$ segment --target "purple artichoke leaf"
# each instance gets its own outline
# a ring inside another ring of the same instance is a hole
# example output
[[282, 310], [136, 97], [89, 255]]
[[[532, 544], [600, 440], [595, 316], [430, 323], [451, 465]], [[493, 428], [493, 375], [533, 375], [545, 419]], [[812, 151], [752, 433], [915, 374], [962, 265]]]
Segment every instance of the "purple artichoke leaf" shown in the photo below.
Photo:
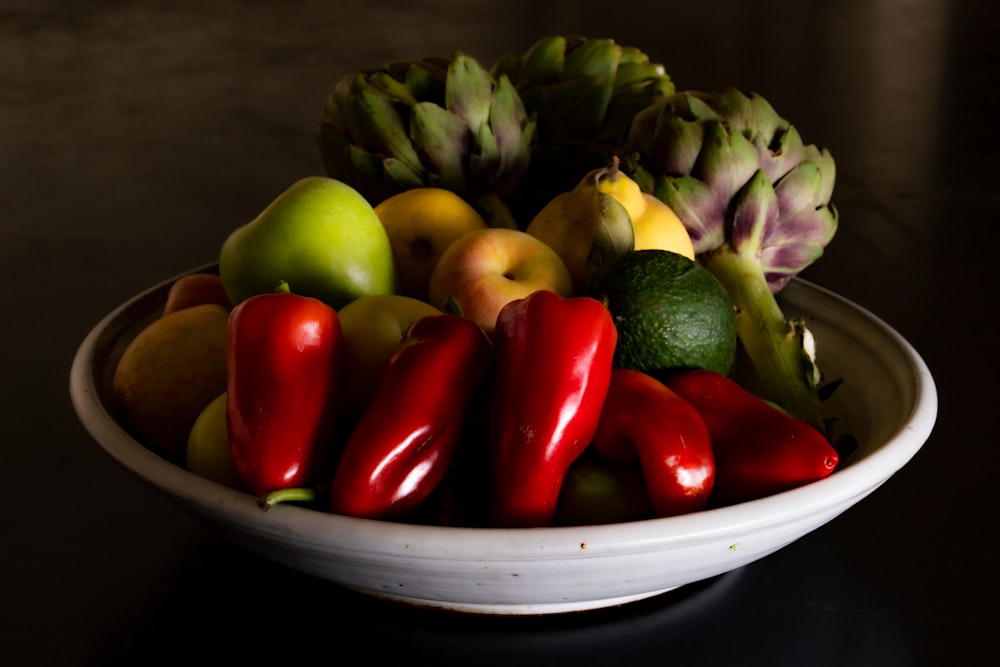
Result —
[[798, 216], [783, 219], [775, 225], [767, 239], [762, 243], [765, 247], [771, 245], [780, 245], [788, 243], [807, 243], [814, 244], [824, 247], [831, 241], [837, 231], [838, 219], [836, 207], [831, 204], [817, 208], [804, 209]]
[[822, 176], [819, 165], [811, 161], [806, 161], [799, 163], [778, 180], [774, 182], [774, 188], [781, 214], [782, 221], [800, 217], [804, 211], [815, 210], [818, 204], [823, 202], [819, 199]]
[[706, 184], [690, 176], [664, 177], [656, 180], [652, 193], [671, 208], [684, 224], [692, 241], [696, 255], [716, 249], [725, 243], [725, 230], [726, 203]]
[[765, 238], [772, 234], [779, 220], [779, 207], [775, 190], [763, 170], [757, 170], [736, 197], [727, 235], [729, 244], [733, 251], [745, 256], [759, 256]]
[[822, 245], [802, 242], [774, 245], [763, 248], [760, 253], [759, 259], [765, 275], [772, 292], [776, 294], [789, 280], [822, 256], [824, 249]]

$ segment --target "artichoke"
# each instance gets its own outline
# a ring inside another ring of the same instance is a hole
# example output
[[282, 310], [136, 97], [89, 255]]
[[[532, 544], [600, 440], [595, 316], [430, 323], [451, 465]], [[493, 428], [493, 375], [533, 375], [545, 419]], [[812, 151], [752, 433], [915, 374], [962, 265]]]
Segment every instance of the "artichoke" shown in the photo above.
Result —
[[724, 284], [737, 307], [738, 334], [766, 397], [827, 433], [820, 409], [819, 386], [822, 377], [815, 362], [812, 337], [802, 320], [786, 320], [774, 297], [791, 278], [821, 256], [837, 230], [838, 214], [831, 201], [835, 177], [835, 163], [828, 150], [804, 143], [794, 126], [782, 118], [762, 96], [733, 89], [711, 94], [697, 91], [681, 91], [636, 113], [622, 148], [626, 169], [645, 191], [653, 193], [675, 211], [690, 232], [698, 260]]
[[361, 71], [342, 78], [327, 99], [317, 133], [317, 142], [327, 175], [351, 184], [374, 205], [399, 192], [417, 187], [441, 187], [455, 192], [477, 207], [491, 225], [516, 226], [503, 200], [518, 187], [528, 167], [535, 123], [507, 76], [495, 77], [472, 56], [457, 51], [451, 58], [428, 57], [420, 60], [392, 62], [379, 69]]
[[647, 54], [636, 48], [619, 45], [612, 40], [574, 36], [549, 36], [539, 40], [522, 53], [510, 53], [497, 60], [491, 70], [495, 77], [508, 77], [521, 96], [528, 113], [535, 115], [538, 124], [528, 174], [519, 192], [519, 217], [526, 222], [554, 196], [573, 189], [585, 174], [606, 164], [620, 145], [633, 118], [638, 111], [675, 92], [675, 87], [663, 65], [651, 61]]

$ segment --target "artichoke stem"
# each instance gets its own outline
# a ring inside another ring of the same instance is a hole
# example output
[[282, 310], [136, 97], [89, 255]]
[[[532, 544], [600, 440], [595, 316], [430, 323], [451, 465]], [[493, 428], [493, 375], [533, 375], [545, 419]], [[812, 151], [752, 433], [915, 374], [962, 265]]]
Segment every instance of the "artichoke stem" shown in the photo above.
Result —
[[702, 263], [725, 287], [737, 310], [737, 330], [739, 338], [760, 382], [764, 398], [777, 404], [791, 414], [806, 421], [828, 437], [814, 377], [815, 366], [809, 352], [804, 348], [804, 324], [786, 320], [766, 281], [761, 265], [755, 257], [739, 255], [725, 245], [698, 257]]

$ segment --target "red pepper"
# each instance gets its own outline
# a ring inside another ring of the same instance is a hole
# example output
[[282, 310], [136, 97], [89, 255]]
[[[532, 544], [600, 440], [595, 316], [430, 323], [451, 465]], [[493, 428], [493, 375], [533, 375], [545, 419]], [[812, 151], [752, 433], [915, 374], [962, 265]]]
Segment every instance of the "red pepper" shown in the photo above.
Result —
[[839, 459], [837, 452], [821, 433], [809, 424], [773, 407], [728, 377], [711, 371], [698, 370], [685, 372], [668, 379], [667, 385], [695, 407], [708, 427], [716, 460], [716, 480], [712, 503], [723, 505], [752, 500], [790, 489], [828, 476], [837, 466]]
[[284, 283], [276, 293], [253, 296], [236, 306], [230, 314], [227, 331], [227, 422], [231, 455], [238, 477], [251, 492], [263, 497], [275, 490], [305, 486], [315, 481], [328, 461], [334, 440], [343, 350], [340, 322], [334, 309], [317, 299], [289, 293]]
[[455, 314], [428, 315], [414, 322], [387, 363], [372, 401], [350, 435], [333, 478], [330, 494], [331, 512], [352, 516], [379, 519], [399, 519], [414, 510], [440, 483], [453, 460], [476, 401], [488, 389], [493, 367], [493, 348], [484, 331], [470, 319]]
[[653, 376], [634, 370], [618, 368], [613, 371], [600, 422], [591, 447], [601, 458], [622, 463], [639, 461], [654, 511], [659, 518], [702, 510], [708, 505], [715, 479], [715, 460], [708, 428], [693, 406]]
[[491, 407], [490, 465], [492, 478], [490, 524], [499, 527], [550, 526], [557, 506], [560, 490], [568, 468], [587, 447], [595, 433], [609, 384], [617, 333], [609, 311], [598, 301], [588, 297], [564, 298], [554, 292], [541, 290], [507, 304], [499, 313], [493, 338], [497, 356], [497, 368]]

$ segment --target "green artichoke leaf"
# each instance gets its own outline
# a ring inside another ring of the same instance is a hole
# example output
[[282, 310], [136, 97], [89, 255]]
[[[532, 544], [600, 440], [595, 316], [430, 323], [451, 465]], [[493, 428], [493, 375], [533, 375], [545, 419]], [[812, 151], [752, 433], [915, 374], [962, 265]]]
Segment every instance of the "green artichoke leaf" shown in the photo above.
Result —
[[[666, 78], [666, 72], [662, 65], [650, 62], [647, 58], [635, 60], [627, 60], [623, 57], [627, 50], [622, 49], [623, 56], [614, 74], [614, 84], [616, 91], [639, 85], [645, 85], [649, 82], [661, 82]], [[627, 53], [642, 53], [633, 49], [629, 49]]]
[[497, 188], [497, 183], [506, 181], [506, 175], [503, 171], [500, 148], [497, 139], [488, 126], [484, 125], [480, 129], [475, 138], [475, 149], [469, 153], [469, 176], [474, 190], [488, 192]]
[[468, 128], [476, 135], [480, 132], [481, 127], [488, 124], [495, 81], [491, 73], [484, 68], [475, 58], [459, 52], [455, 54], [448, 68], [447, 83], [445, 93], [445, 109], [464, 121]]
[[469, 149], [470, 141], [470, 132], [464, 121], [433, 102], [418, 102], [411, 107], [410, 130], [412, 140], [429, 172], [434, 174], [438, 186], [465, 195], [465, 170], [464, 157]]
[[418, 100], [412, 94], [410, 90], [404, 82], [395, 78], [387, 71], [375, 71], [370, 74], [367, 80], [369, 85], [374, 89], [382, 93], [394, 101], [407, 105], [415, 104]]
[[580, 77], [602, 81], [614, 81], [621, 56], [621, 48], [611, 39], [578, 39], [573, 42], [569, 43], [567, 49], [563, 77], [571, 79]]
[[705, 140], [706, 130], [704, 125], [672, 114], [661, 116], [650, 136], [652, 140], [649, 149], [656, 158], [655, 169], [665, 174], [689, 174], [693, 172], [702, 150]]
[[565, 70], [567, 42], [565, 36], [550, 36], [538, 40], [522, 55], [511, 53], [510, 66], [500, 64], [494, 68], [494, 75], [498, 78], [504, 74], [520, 82], [522, 86], [526, 88], [547, 83], [558, 79]]
[[[365, 186], [369, 184], [384, 186], [383, 160], [361, 147], [356, 145], [347, 145], [344, 149], [347, 153], [347, 160], [337, 164], [349, 165], [355, 173], [350, 175], [343, 174], [333, 176], [349, 182], [357, 182]], [[381, 199], [385, 195], [380, 186], [378, 194], [361, 192], [370, 200], [374, 198]]]
[[[404, 161], [389, 157], [381, 160], [382, 172], [382, 179], [387, 185], [387, 192], [383, 199], [387, 196], [418, 187], [436, 185], [435, 177], [425, 172], [417, 172], [412, 169]], [[376, 203], [381, 200], [371, 200]]]
[[589, 79], [580, 77], [562, 80], [546, 86], [547, 103], [539, 113], [539, 117], [544, 119], [539, 130], [541, 140], [549, 144], [560, 144], [584, 138], [591, 138], [601, 132], [607, 110], [613, 95], [613, 79]]
[[712, 96], [711, 105], [714, 112], [726, 120], [729, 124], [753, 143], [760, 141], [766, 143], [790, 125], [775, 110], [771, 104], [761, 95], [751, 92], [747, 93], [735, 88], [730, 88]]
[[497, 148], [500, 169], [507, 175], [513, 177], [512, 182], [518, 180], [526, 172], [531, 155], [525, 148], [525, 133], [530, 146], [534, 124], [528, 124], [528, 115], [521, 99], [509, 78], [504, 75], [497, 80], [489, 115], [489, 126]]
[[352, 97], [352, 110], [351, 117], [358, 128], [359, 144], [367, 147], [372, 152], [380, 152], [402, 161], [414, 171], [421, 171], [420, 159], [410, 139], [406, 122], [400, 116], [393, 100], [384, 94], [370, 87], [365, 81], [354, 86], [355, 93]]
[[424, 62], [410, 62], [399, 78], [403, 81], [413, 100], [430, 101], [440, 104], [444, 104], [447, 72]]

